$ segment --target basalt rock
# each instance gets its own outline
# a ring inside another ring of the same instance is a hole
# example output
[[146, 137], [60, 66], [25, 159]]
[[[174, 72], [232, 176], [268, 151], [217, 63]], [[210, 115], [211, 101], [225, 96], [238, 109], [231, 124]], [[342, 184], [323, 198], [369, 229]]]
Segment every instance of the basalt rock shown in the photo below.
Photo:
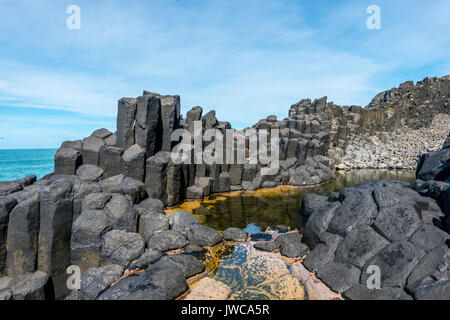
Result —
[[[436, 266], [446, 266], [445, 257], [450, 255], [447, 233], [439, 229], [439, 219], [443, 218], [442, 212], [430, 220], [430, 213], [440, 209], [434, 200], [421, 196], [406, 184], [394, 181], [368, 181], [342, 190], [339, 194], [327, 199], [311, 196], [303, 202], [302, 214], [307, 214], [307, 219], [302, 217], [298, 224], [304, 236], [303, 241], [311, 246], [311, 252], [307, 254], [304, 264], [310, 271], [317, 272], [317, 277], [335, 291], [344, 293], [345, 297], [359, 299], [422, 299], [443, 297], [448, 277], [443, 269]], [[381, 291], [371, 293], [366, 290], [374, 266], [380, 267], [381, 277]], [[324, 215], [326, 207], [335, 204], [334, 210]], [[358, 217], [353, 215], [359, 211]]]
[[128, 267], [131, 262], [135, 260], [143, 254], [145, 249], [145, 242], [141, 235], [120, 230], [112, 230], [104, 235], [103, 238], [101, 255], [103, 264], [116, 264], [124, 267], [124, 268]]
[[55, 298], [53, 290], [53, 285], [49, 275], [41, 271], [35, 271], [37, 272], [24, 274], [16, 277], [4, 277], [0, 278], [0, 301], [3, 300], [52, 300]]

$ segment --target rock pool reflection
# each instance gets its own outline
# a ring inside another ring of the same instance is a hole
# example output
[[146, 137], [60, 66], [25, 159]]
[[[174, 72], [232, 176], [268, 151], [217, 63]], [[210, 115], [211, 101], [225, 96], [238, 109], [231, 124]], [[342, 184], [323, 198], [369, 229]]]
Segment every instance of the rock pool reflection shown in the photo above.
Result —
[[170, 210], [173, 211], [182, 209], [195, 214], [202, 223], [221, 231], [229, 227], [237, 227], [243, 229], [252, 234], [264, 231], [267, 227], [281, 225], [292, 227], [296, 226], [301, 207], [301, 203], [304, 195], [310, 193], [315, 193], [323, 195], [328, 195], [341, 189], [368, 180], [399, 180], [413, 183], [415, 179], [415, 171], [393, 170], [360, 170], [338, 174], [336, 180], [317, 187], [308, 188], [288, 187], [280, 187], [272, 189], [263, 189], [252, 192], [234, 193], [214, 195], [203, 201], [188, 201]]
[[[413, 183], [415, 179], [415, 172], [411, 171], [376, 170], [359, 170], [345, 173], [338, 173], [335, 181], [311, 188], [280, 187], [272, 189], [264, 189], [253, 192], [234, 193], [215, 195], [202, 201], [185, 202], [176, 208], [172, 208], [168, 213], [178, 210], [186, 210], [195, 214], [202, 223], [221, 231], [229, 227], [236, 227], [244, 229], [251, 235], [253, 240], [260, 241], [273, 236], [264, 232], [271, 226], [281, 226], [295, 227], [299, 217], [303, 195], [310, 193], [328, 195], [341, 189], [368, 180], [399, 180]], [[252, 241], [241, 244], [224, 243], [209, 249], [203, 258], [207, 271], [206, 276], [227, 285], [231, 292], [230, 299], [244, 300], [281, 299], [293, 299], [298, 300], [307, 299], [307, 294], [301, 282], [295, 277], [291, 271], [292, 266], [284, 261], [279, 253], [268, 253], [254, 249]]]

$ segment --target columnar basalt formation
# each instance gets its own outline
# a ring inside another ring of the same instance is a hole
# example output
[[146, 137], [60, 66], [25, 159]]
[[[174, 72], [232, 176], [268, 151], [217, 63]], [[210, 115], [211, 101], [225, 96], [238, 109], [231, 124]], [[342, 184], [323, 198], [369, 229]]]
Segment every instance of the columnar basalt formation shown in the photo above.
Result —
[[[436, 144], [407, 155], [398, 154], [400, 166], [409, 168], [418, 163], [416, 192], [397, 182], [366, 183], [343, 191], [328, 198], [310, 196], [305, 199], [299, 227], [305, 235], [287, 234], [270, 243], [257, 245], [269, 251], [279, 248], [284, 256], [297, 258], [307, 254], [306, 266], [332, 288], [350, 298], [366, 298], [368, 293], [359, 287], [363, 282], [362, 276], [368, 263], [378, 263], [392, 274], [383, 280], [383, 297], [407, 297], [422, 298], [437, 297], [448, 288], [445, 275], [435, 273], [436, 256], [442, 251], [450, 223], [449, 148], [448, 128], [434, 128], [448, 125], [450, 76], [426, 79], [416, 84], [409, 82], [379, 95], [365, 108], [354, 106], [339, 107], [323, 98], [313, 101], [307, 99], [291, 106], [288, 118], [278, 120], [274, 115], [261, 120], [250, 129], [262, 134], [265, 129], [279, 131], [279, 166], [270, 176], [261, 173], [269, 164], [239, 163], [224, 164], [188, 163], [176, 164], [170, 155], [175, 145], [170, 136], [176, 129], [184, 128], [193, 134], [198, 120], [203, 130], [216, 129], [224, 135], [223, 140], [212, 141], [216, 147], [223, 143], [226, 157], [227, 130], [232, 128], [228, 122], [218, 121], [214, 110], [204, 114], [201, 107], [194, 107], [183, 119], [180, 113], [180, 96], [165, 96], [145, 91], [139, 98], [123, 98], [119, 100], [116, 133], [101, 128], [82, 140], [63, 142], [55, 157], [55, 172], [38, 181], [32, 176], [12, 182], [0, 182], [0, 276], [0, 299], [63, 298], [68, 295], [66, 268], [72, 265], [78, 266], [83, 273], [81, 291], [72, 291], [68, 298], [105, 299], [175, 299], [187, 290], [186, 279], [202, 272], [204, 268], [200, 261], [188, 253], [222, 241], [222, 235], [213, 229], [201, 225], [193, 215], [180, 211], [167, 218], [162, 209], [188, 199], [201, 198], [214, 193], [289, 185], [299, 186], [314, 185], [334, 179], [334, 168], [360, 167], [358, 149], [373, 150], [374, 162], [369, 167], [397, 167], [378, 157], [376, 145], [381, 149], [416, 130], [433, 131]], [[108, 286], [121, 277], [125, 268], [146, 269], [141, 275], [124, 279], [113, 286]], [[390, 270], [384, 261], [399, 251], [407, 261], [393, 258], [399, 269]], [[362, 236], [369, 245], [356, 255], [351, 248]], [[250, 142], [247, 138], [243, 154], [249, 156]], [[184, 254], [164, 255], [170, 250], [184, 250]], [[207, 150], [208, 143], [201, 142], [201, 151]], [[415, 154], [433, 151], [417, 159]], [[346, 163], [351, 155], [356, 164]]]

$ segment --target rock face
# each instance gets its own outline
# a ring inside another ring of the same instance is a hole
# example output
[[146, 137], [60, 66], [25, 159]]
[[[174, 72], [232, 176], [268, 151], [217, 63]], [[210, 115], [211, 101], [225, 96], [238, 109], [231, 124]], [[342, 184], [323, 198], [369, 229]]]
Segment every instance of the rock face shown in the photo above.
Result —
[[[252, 163], [250, 139], [244, 137], [244, 145], [237, 148], [242, 132], [232, 129], [229, 123], [217, 120], [214, 109], [204, 114], [202, 107], [194, 107], [183, 120], [180, 114], [180, 96], [162, 95], [146, 91], [140, 97], [119, 99], [116, 134], [101, 128], [82, 140], [63, 142], [55, 156], [55, 172], [38, 181], [32, 176], [14, 181], [0, 182], [0, 276], [0, 298], [8, 299], [64, 298], [69, 292], [66, 285], [68, 265], [78, 265], [83, 273], [85, 288], [78, 294], [84, 299], [174, 299], [187, 291], [186, 278], [202, 272], [201, 264], [187, 253], [197, 253], [222, 241], [246, 241], [247, 235], [243, 230], [229, 229], [222, 234], [201, 224], [191, 213], [180, 211], [166, 217], [163, 208], [191, 198], [200, 199], [213, 193], [291, 185], [300, 186], [316, 185], [335, 178], [334, 169], [360, 168], [417, 168], [416, 191], [401, 183], [392, 181], [368, 182], [345, 189], [328, 197], [305, 195], [299, 223], [300, 233], [286, 233], [271, 241], [256, 243], [255, 248], [267, 251], [280, 250], [282, 256], [299, 259], [305, 256], [304, 265], [333, 289], [352, 299], [424, 299], [447, 298], [449, 290], [448, 234], [450, 230], [450, 169], [449, 103], [450, 75], [440, 78], [427, 78], [417, 83], [408, 82], [376, 96], [367, 107], [335, 105], [325, 97], [313, 101], [305, 99], [291, 106], [288, 117], [281, 119], [271, 115], [248, 128], [263, 137], [266, 130], [278, 130], [278, 142], [272, 142], [266, 154], [277, 155], [279, 163], [268, 175], [269, 164]], [[216, 129], [219, 134], [211, 141], [200, 141], [202, 152], [223, 148], [225, 159], [233, 157], [234, 163], [177, 163], [170, 155], [176, 144], [170, 140], [175, 129], [185, 128], [192, 133], [198, 120], [202, 129]], [[379, 266], [381, 273], [381, 289], [376, 292], [366, 289], [372, 266]], [[143, 274], [125, 278], [110, 288], [110, 283], [119, 279], [123, 268], [146, 269]], [[234, 148], [226, 147], [232, 138]], [[236, 159], [242, 154], [244, 162]]]
[[[335, 291], [351, 299], [425, 299], [439, 296], [445, 298], [445, 283], [448, 279], [446, 257], [450, 255], [450, 250], [446, 243], [449, 238], [448, 234], [436, 227], [444, 216], [436, 202], [417, 193], [404, 183], [393, 181], [369, 181], [341, 190], [337, 199], [333, 197], [327, 198], [310, 196], [303, 204], [302, 217], [298, 226], [311, 250], [303, 264], [310, 270], [317, 273], [317, 277]], [[379, 269], [381, 290], [370, 290], [374, 266]], [[436, 250], [440, 250], [438, 260], [437, 255]]]

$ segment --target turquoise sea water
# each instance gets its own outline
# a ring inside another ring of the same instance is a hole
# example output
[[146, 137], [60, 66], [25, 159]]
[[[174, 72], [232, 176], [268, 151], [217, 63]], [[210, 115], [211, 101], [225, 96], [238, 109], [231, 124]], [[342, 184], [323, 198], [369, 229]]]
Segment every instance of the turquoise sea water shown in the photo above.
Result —
[[45, 175], [54, 171], [54, 156], [57, 149], [0, 149], [0, 181], [5, 181], [18, 179], [30, 175], [36, 175], [38, 180]]

